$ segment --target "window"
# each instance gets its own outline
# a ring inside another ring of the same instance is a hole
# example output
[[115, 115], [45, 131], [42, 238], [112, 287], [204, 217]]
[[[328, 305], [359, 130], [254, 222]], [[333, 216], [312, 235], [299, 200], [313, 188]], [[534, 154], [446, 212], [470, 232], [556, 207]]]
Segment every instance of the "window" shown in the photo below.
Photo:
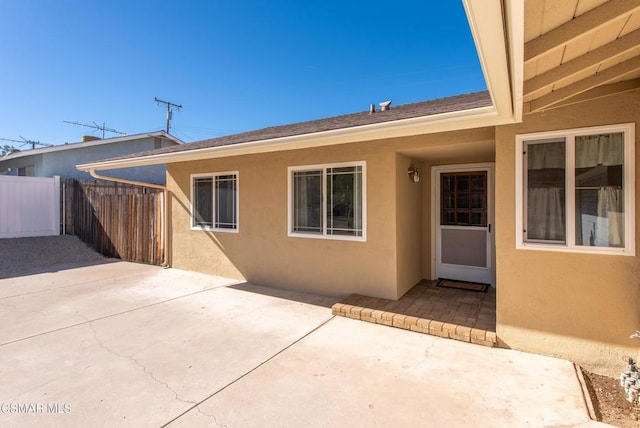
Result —
[[289, 236], [300, 236], [339, 239], [365, 240], [365, 224], [366, 218], [364, 196], [366, 192], [365, 179], [365, 162], [354, 163], [299, 167], [289, 167]]
[[192, 227], [202, 229], [210, 229], [222, 231], [238, 231], [238, 172], [228, 172], [226, 173], [192, 175]]
[[35, 169], [33, 165], [28, 165], [30, 166], [20, 167], [18, 169], [18, 176], [35, 176]]
[[559, 249], [577, 251], [634, 254], [634, 209], [633, 205], [634, 185], [634, 129], [632, 124], [516, 136], [517, 151], [523, 157], [517, 156], [516, 170], [517, 178], [517, 219], [516, 226], [517, 246], [523, 248]]
[[441, 174], [441, 212], [440, 221], [441, 225], [470, 226], [474, 226], [487, 227], [487, 200], [486, 196], [487, 184], [487, 171], [476, 171], [478, 172], [444, 173]]

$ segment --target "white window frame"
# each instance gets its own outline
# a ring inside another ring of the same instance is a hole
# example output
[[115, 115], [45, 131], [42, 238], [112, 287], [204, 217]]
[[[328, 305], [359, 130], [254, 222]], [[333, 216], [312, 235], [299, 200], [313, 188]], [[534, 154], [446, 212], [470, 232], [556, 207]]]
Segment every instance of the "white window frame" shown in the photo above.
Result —
[[[346, 162], [288, 167], [288, 211], [287, 231], [289, 237], [335, 240], [367, 242], [367, 186], [366, 161], [356, 161], [354, 162]], [[358, 167], [362, 168], [362, 236], [336, 235], [331, 235], [327, 234], [327, 176], [327, 169], [331, 168]], [[322, 233], [298, 232], [293, 231], [293, 172], [315, 171], [316, 170], [322, 170], [322, 199], [323, 229]]]
[[[190, 230], [223, 232], [232, 233], [239, 233], [240, 218], [239, 207], [240, 181], [239, 179], [239, 171], [228, 171], [224, 172], [206, 173], [190, 174], [190, 181], [191, 192], [190, 199]], [[217, 228], [213, 226], [203, 226], [195, 224], [195, 213], [194, 209], [195, 205], [195, 199], [194, 184], [196, 178], [212, 178], [213, 182], [213, 215], [214, 225], [215, 223], [215, 211], [216, 207], [215, 194], [215, 178], [224, 175], [234, 175], [236, 182], [236, 195], [235, 199], [236, 205], [235, 209], [236, 215], [236, 228]]]
[[[522, 249], [597, 254], [622, 255], [635, 256], [635, 124], [631, 123], [613, 125], [582, 128], [516, 135], [515, 178], [516, 206], [515, 232], [517, 249]], [[624, 132], [624, 162], [623, 169], [625, 224], [625, 248], [594, 247], [576, 245], [575, 228], [575, 138], [580, 136]], [[525, 237], [526, 193], [524, 188], [526, 168], [523, 155], [525, 143], [554, 138], [564, 138], [566, 142], [565, 178], [566, 196], [566, 243], [526, 242]]]

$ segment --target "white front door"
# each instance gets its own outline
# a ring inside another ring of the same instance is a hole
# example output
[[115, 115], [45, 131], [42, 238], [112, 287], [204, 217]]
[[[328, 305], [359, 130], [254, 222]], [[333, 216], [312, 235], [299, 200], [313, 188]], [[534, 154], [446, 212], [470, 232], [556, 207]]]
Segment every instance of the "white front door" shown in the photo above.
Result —
[[490, 284], [494, 284], [493, 257], [492, 251], [493, 245], [493, 163], [440, 167], [434, 167], [435, 221], [435, 232], [436, 236], [435, 247], [435, 265], [436, 277], [464, 281]]

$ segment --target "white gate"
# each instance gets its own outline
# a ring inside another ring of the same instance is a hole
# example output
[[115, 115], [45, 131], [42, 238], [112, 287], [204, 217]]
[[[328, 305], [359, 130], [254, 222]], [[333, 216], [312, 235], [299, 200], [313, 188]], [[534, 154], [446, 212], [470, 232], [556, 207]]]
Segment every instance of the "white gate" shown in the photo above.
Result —
[[60, 235], [60, 178], [56, 176], [52, 178], [13, 176], [0, 176], [0, 238], [30, 237], [56, 235]]

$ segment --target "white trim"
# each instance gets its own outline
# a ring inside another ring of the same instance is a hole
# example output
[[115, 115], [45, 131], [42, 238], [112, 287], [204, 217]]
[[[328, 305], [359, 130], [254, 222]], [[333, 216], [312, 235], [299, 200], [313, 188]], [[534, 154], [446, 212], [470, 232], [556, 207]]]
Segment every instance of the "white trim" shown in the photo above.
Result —
[[[352, 162], [346, 162], [323, 164], [292, 166], [287, 168], [287, 236], [294, 238], [304, 238], [334, 240], [349, 241], [366, 242], [367, 238], [367, 186], [366, 161], [356, 161]], [[354, 167], [360, 166], [362, 170], [362, 190], [362, 236], [332, 235], [327, 235], [326, 206], [327, 202], [326, 187], [326, 169], [331, 168]], [[314, 170], [322, 170], [322, 178], [323, 206], [322, 210], [323, 218], [323, 230], [322, 234], [318, 234], [298, 232], [293, 232], [293, 198], [292, 193], [293, 189], [292, 176], [294, 172], [301, 171], [312, 171]]]
[[512, 101], [514, 108], [514, 119], [518, 122], [522, 122], [523, 108], [524, 56], [524, 0], [504, 0], [504, 15], [508, 46], [512, 97]]
[[[190, 198], [189, 202], [190, 226], [190, 230], [197, 231], [207, 231], [233, 233], [239, 233], [240, 218], [239, 209], [239, 196], [240, 190], [239, 175], [239, 171], [223, 171], [225, 172], [205, 173], [195, 173], [190, 175]], [[194, 178], [204, 177], [208, 177], [212, 178], [213, 192], [213, 223], [215, 226], [215, 209], [216, 205], [215, 196], [215, 178], [223, 175], [234, 175], [236, 183], [236, 194], [235, 201], [236, 205], [235, 209], [236, 217], [236, 227], [232, 229], [230, 228], [219, 228], [212, 226], [202, 226], [194, 225]]]
[[[510, 55], [509, 47], [518, 49], [517, 45], [508, 47], [508, 35], [516, 34], [521, 29], [514, 23], [510, 23], [509, 28], [511, 32], [507, 35], [505, 31], [505, 18], [513, 19], [517, 22], [517, 17], [509, 15], [507, 16], [503, 13], [502, 0], [462, 0], [477, 51], [478, 57], [485, 79], [486, 85], [489, 91], [497, 113], [500, 117], [514, 119], [514, 113], [511, 74], [509, 68], [510, 63], [517, 59], [517, 54]], [[517, 7], [512, 11], [517, 15]], [[519, 41], [514, 39], [512, 45]]]
[[[635, 123], [625, 123], [621, 124], [550, 131], [526, 134], [518, 134], [515, 138], [515, 216], [515, 245], [516, 249], [579, 253], [635, 256], [636, 247], [635, 236], [635, 138]], [[624, 132], [624, 163], [623, 167], [625, 230], [625, 248], [577, 246], [575, 242], [575, 137], [580, 136], [616, 132]], [[536, 141], [553, 138], [564, 138], [566, 142], [566, 213], [566, 244], [555, 244], [532, 242], [525, 242], [524, 238], [525, 222], [524, 218], [526, 198], [524, 190], [525, 182], [524, 176], [525, 172], [523, 156], [525, 142]]]

